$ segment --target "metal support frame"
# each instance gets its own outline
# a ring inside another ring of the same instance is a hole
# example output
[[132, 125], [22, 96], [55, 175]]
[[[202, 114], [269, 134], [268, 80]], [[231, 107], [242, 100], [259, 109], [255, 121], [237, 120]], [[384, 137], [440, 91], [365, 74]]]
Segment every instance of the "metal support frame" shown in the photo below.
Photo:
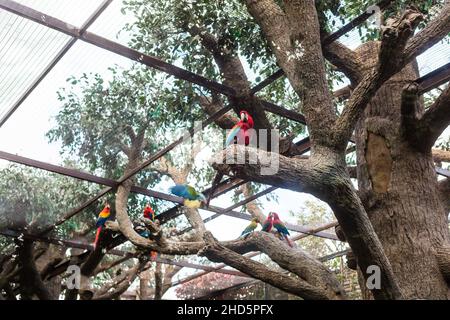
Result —
[[[229, 97], [236, 98], [236, 93], [234, 89], [227, 86], [166, 62], [156, 57], [150, 56], [128, 47], [85, 30], [83, 32], [75, 26], [39, 11], [10, 0], [0, 0], [0, 8], [8, 11], [30, 20], [91, 44], [95, 46], [138, 62], [150, 67], [178, 78], [198, 85], [218, 93], [223, 94]], [[304, 117], [296, 112], [276, 105], [267, 101], [261, 100], [265, 110], [298, 121], [303, 121]]]
[[[229, 97], [236, 97], [234, 89], [178, 67], [174, 66], [159, 59], [142, 53], [87, 31], [89, 27], [113, 0], [105, 0], [102, 4], [81, 27], [80, 29], [61, 20], [10, 0], [0, 0], [0, 8], [8, 11], [73, 37], [59, 52], [25, 92], [0, 121], [0, 128], [14, 112], [18, 108], [78, 39], [103, 49], [131, 59], [181, 79], [188, 81]], [[108, 186], [97, 195], [77, 208], [69, 212], [54, 225], [43, 231], [49, 231], [84, 209], [91, 204], [146, 167], [183, 142], [183, 136], [149, 158], [141, 165], [117, 180], [113, 180], [99, 177], [72, 169], [65, 168], [1, 152], [0, 158], [49, 171]], [[417, 80], [423, 93], [442, 84], [450, 79], [450, 64], [448, 64]], [[232, 210], [276, 189], [274, 186], [270, 188], [252, 196], [226, 209], [211, 207], [211, 211], [216, 212], [208, 221], [223, 214], [249, 220], [249, 216]], [[304, 116], [294, 111], [283, 108], [267, 101], [261, 100], [264, 110], [301, 123], [306, 124]], [[322, 44], [327, 45], [366, 20], [371, 14], [365, 12], [336, 32], [322, 40]], [[131, 191], [177, 203], [182, 202], [180, 198], [136, 186]], [[292, 239], [297, 240], [310, 235], [319, 235], [324, 230], [338, 224], [332, 223], [316, 229], [301, 230], [296, 226], [291, 226], [291, 230], [304, 233]], [[284, 71], [279, 70], [251, 89], [251, 93], [254, 94], [282, 76]], [[206, 120], [204, 127], [215, 121], [231, 109], [233, 105], [228, 105]], [[69, 245], [80, 248], [88, 249], [86, 244], [81, 244], [68, 240], [48, 239], [52, 243]], [[204, 270], [204, 274], [211, 272], [227, 273], [223, 270], [224, 265], [220, 267], [197, 267]], [[216, 194], [222, 194], [246, 182], [240, 181], [232, 183]], [[384, 0], [377, 5], [382, 9], [388, 6], [393, 0]], [[449, 177], [449, 171], [437, 167], [436, 173]], [[109, 253], [120, 255], [130, 254], [119, 250], [111, 249]], [[310, 144], [308, 138], [305, 138], [305, 150], [309, 150]], [[34, 235], [36, 241], [42, 241], [42, 235]], [[181, 266], [193, 267], [195, 264], [186, 263]], [[178, 283], [186, 282], [202, 275], [197, 275], [189, 280], [183, 280]], [[191, 130], [190, 135], [196, 134], [197, 130]], [[2, 231], [2, 235], [13, 236]], [[251, 257], [259, 253], [254, 253], [246, 256]], [[170, 215], [174, 216], [173, 211]]]
[[[78, 170], [66, 168], [59, 166], [50, 164], [0, 151], [0, 159], [6, 160], [28, 166], [51, 172], [94, 183], [107, 186], [112, 189], [120, 182], [111, 179], [103, 178], [87, 173]], [[202, 209], [216, 213], [218, 215], [225, 215], [246, 220], [251, 220], [251, 216], [233, 210], [266, 194], [276, 189], [275, 187], [270, 187], [263, 191], [225, 209], [214, 206]], [[183, 205], [184, 199], [179, 197], [152, 190], [137, 186], [131, 186], [131, 192], [164, 200], [174, 202]], [[303, 233], [307, 232], [308, 228], [306, 227], [294, 225], [286, 223], [287, 228], [292, 231]], [[65, 216], [50, 227], [45, 228], [41, 233], [45, 233], [67, 220], [67, 214]], [[336, 240], [335, 234], [321, 233], [317, 235], [328, 239]], [[205, 220], [209, 221], [213, 219], [207, 218]]]
[[[48, 74], [65, 55], [69, 50], [75, 44], [78, 39], [77, 37], [72, 37], [60, 50], [56, 55], [44, 69], [40, 74], [19, 98], [11, 107], [0, 120], [0, 129], [4, 124], [22, 104], [34, 90], [42, 81]], [[111, 3], [114, 0], [104, 0], [102, 3], [93, 13], [83, 24], [80, 29], [80, 34], [83, 34], [97, 19]]]

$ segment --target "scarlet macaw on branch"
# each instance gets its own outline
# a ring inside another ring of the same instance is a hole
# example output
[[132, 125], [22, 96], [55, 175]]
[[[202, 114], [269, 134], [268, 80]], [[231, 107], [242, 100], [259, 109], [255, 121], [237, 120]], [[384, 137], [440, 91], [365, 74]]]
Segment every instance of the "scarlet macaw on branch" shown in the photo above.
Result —
[[[232, 143], [236, 138], [237, 142], [245, 141], [243, 142], [247, 147], [250, 143], [250, 137], [249, 129], [252, 129], [254, 127], [254, 123], [253, 119], [247, 111], [241, 109], [240, 114], [240, 121], [234, 125], [227, 137], [226, 142], [226, 147]], [[217, 184], [218, 185], [222, 179], [223, 175], [222, 173], [218, 172], [215, 177], [212, 183], [212, 186], [208, 194], [208, 198], [206, 202], [206, 206], [208, 207], [212, 196], [217, 188]]]
[[290, 247], [293, 247], [293, 245], [291, 241], [288, 236], [290, 234], [288, 230], [281, 220], [280, 219], [277, 213], [273, 212], [272, 211], [269, 215], [273, 216], [273, 226], [277, 231], [280, 236], [281, 237], [285, 239]]
[[107, 203], [106, 203], [104, 208], [103, 209], [99, 214], [96, 224], [97, 229], [94, 242], [94, 250], [96, 249], [100, 234], [102, 229], [105, 225], [106, 221], [109, 219], [110, 215], [110, 205]]
[[240, 120], [231, 130], [226, 140], [226, 146], [230, 145], [235, 138], [238, 137], [237, 141], [244, 141], [245, 146], [249, 145], [250, 141], [250, 135], [248, 131], [248, 130], [253, 128], [254, 127], [254, 123], [253, 119], [247, 111], [243, 110], [241, 111], [240, 112]]
[[269, 232], [270, 232], [273, 226], [273, 217], [270, 213], [264, 222], [262, 226], [262, 231]]
[[[144, 218], [150, 219], [153, 222], [155, 222], [155, 213], [153, 209], [151, 207], [149, 203], [147, 203], [144, 209], [143, 214]], [[156, 251], [151, 251], [150, 254], [151, 261], [155, 261], [158, 255], [158, 252]], [[146, 235], [148, 238], [149, 236], [148, 232], [145, 234], [141, 234], [144, 236]]]

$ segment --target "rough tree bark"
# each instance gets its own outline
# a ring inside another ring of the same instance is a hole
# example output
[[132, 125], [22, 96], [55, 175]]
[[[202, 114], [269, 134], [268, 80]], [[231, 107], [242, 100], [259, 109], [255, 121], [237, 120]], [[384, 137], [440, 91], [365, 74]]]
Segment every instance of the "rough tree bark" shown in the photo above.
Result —
[[[417, 86], [412, 83], [419, 75], [416, 63], [410, 63], [381, 87], [368, 105], [356, 128], [357, 164], [358, 188], [367, 212], [389, 260], [405, 298], [448, 299], [448, 286], [439, 270], [438, 263], [435, 256], [437, 247], [449, 242], [449, 232], [445, 211], [440, 197], [431, 150], [432, 143], [426, 146], [417, 139], [412, 140], [407, 118], [402, 120], [402, 96], [404, 119], [411, 113], [419, 115], [424, 113], [423, 101], [417, 97]], [[360, 60], [365, 62], [365, 68], [371, 68], [377, 61], [378, 44], [372, 41], [357, 50]]]

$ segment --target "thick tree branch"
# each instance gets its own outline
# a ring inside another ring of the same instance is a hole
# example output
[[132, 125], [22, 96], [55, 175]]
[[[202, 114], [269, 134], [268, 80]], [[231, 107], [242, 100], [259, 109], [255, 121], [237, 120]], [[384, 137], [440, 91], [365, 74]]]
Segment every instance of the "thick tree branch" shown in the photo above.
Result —
[[379, 59], [377, 65], [366, 73], [361, 82], [357, 85], [341, 115], [338, 119], [333, 130], [334, 136], [334, 144], [338, 150], [343, 150], [346, 146], [353, 132], [356, 123], [364, 111], [366, 107], [379, 88], [392, 76], [403, 68], [407, 63], [404, 58], [403, 51], [409, 38], [410, 38], [417, 26], [423, 18], [422, 14], [413, 9], [407, 9], [403, 15], [398, 19], [389, 21], [382, 31], [382, 39], [379, 51]]
[[436, 258], [438, 262], [439, 268], [443, 276], [450, 285], [450, 246], [442, 246], [437, 248], [436, 249]]
[[323, 50], [324, 57], [340, 71], [345, 74], [354, 85], [358, 83], [362, 79], [363, 73], [361, 63], [358, 58], [355, 52], [337, 41], [336, 41], [324, 47]]
[[445, 0], [444, 5], [440, 12], [432, 21], [428, 23], [426, 27], [409, 40], [406, 47], [404, 51], [404, 56], [405, 64], [409, 62], [422, 53], [437, 43], [450, 33], [450, 0]]
[[[327, 154], [313, 154], [309, 160], [293, 159], [268, 153], [252, 148], [246, 148], [242, 146], [231, 146], [218, 155], [213, 165], [218, 170], [243, 179], [247, 179], [291, 190], [310, 193], [329, 204], [345, 234], [347, 240], [358, 259], [358, 263], [361, 269], [365, 270], [371, 265], [380, 266], [383, 286], [380, 290], [373, 290], [373, 294], [379, 299], [400, 299], [402, 295], [395, 279], [392, 269], [361, 202], [352, 184], [346, 168], [345, 161], [331, 151]], [[271, 174], [264, 174], [261, 170], [261, 162], [257, 161], [249, 162], [249, 159], [273, 159], [275, 156], [278, 160], [278, 170]], [[234, 156], [238, 153], [243, 154], [242, 161], [237, 164], [226, 163], [228, 151]]]
[[435, 142], [450, 123], [450, 85], [441, 94], [432, 105], [418, 121], [416, 135], [419, 142], [420, 140], [423, 149], [428, 150], [433, 146]]
[[29, 240], [24, 239], [20, 246], [18, 250], [19, 258], [22, 268], [19, 276], [20, 280], [21, 291], [26, 293], [27, 298], [31, 298], [32, 293], [35, 293], [40, 300], [53, 300], [54, 298], [44, 284], [36, 267], [33, 252], [33, 242]]
[[446, 178], [438, 183], [438, 189], [440, 193], [440, 197], [444, 205], [445, 211], [445, 215], [447, 218], [449, 211], [450, 213], [450, 179]]
[[278, 63], [287, 76], [291, 84], [300, 98], [303, 111], [306, 117], [313, 144], [329, 145], [329, 130], [333, 125], [336, 118], [333, 106], [331, 94], [328, 88], [325, 66], [320, 39], [320, 28], [314, 1], [300, 0], [284, 1], [285, 12], [273, 1], [262, 1], [246, 0], [247, 6], [250, 13], [256, 20], [261, 27], [265, 36], [275, 54]]
[[434, 162], [438, 164], [439, 164], [442, 162], [450, 162], [450, 151], [433, 148], [432, 150], [432, 154]]
[[345, 298], [345, 293], [335, 275], [319, 261], [300, 248], [292, 248], [286, 245], [272, 234], [268, 234], [264, 232], [255, 232], [245, 240], [241, 240], [233, 243], [224, 243], [227, 248], [236, 252], [242, 254], [252, 251], [258, 251], [266, 254], [276, 263], [282, 268], [297, 275], [302, 279], [308, 282], [312, 286], [320, 288], [325, 291], [330, 299], [340, 299]]
[[206, 241], [209, 243], [199, 253], [200, 256], [205, 256], [210, 260], [216, 262], [222, 262], [258, 279], [282, 289], [287, 292], [297, 295], [305, 299], [318, 300], [328, 300], [329, 298], [326, 293], [326, 292], [309, 284], [305, 281], [299, 278], [294, 278], [282, 273], [271, 270], [264, 265], [251, 259], [245, 257], [219, 244], [216, 240], [212, 240], [212, 235], [210, 235], [210, 239]]

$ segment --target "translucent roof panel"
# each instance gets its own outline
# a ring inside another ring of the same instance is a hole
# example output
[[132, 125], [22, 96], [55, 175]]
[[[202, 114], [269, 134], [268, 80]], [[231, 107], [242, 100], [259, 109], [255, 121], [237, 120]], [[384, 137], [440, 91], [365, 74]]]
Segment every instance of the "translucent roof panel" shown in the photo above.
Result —
[[77, 1], [69, 0], [16, 0], [16, 2], [48, 15], [69, 23], [78, 27], [82, 25], [95, 10], [99, 7], [103, 0], [75, 0]]
[[70, 37], [61, 33], [2, 10], [0, 10], [0, 118], [11, 107], [45, 68], [61, 48], [69, 41]]
[[[60, 109], [61, 103], [57, 98], [57, 92], [60, 88], [69, 86], [67, 79], [72, 76], [79, 78], [83, 74], [98, 73], [107, 81], [111, 74], [107, 69], [116, 65], [128, 69], [132, 61], [89, 44], [78, 41], [59, 62], [10, 118], [0, 129], [0, 150], [55, 164], [60, 164], [61, 160], [59, 155], [60, 145], [56, 143], [50, 143], [45, 135], [55, 125], [54, 118]], [[29, 82], [41, 71], [34, 72], [34, 67], [29, 64], [28, 71], [34, 73]]]
[[96, 20], [89, 28], [88, 31], [96, 34], [108, 39], [119, 43], [125, 45], [127, 45], [131, 37], [130, 31], [125, 31], [124, 29], [127, 24], [131, 24], [136, 21], [136, 17], [128, 12], [123, 13], [122, 11], [123, 5], [121, 0], [114, 0], [108, 7]]

